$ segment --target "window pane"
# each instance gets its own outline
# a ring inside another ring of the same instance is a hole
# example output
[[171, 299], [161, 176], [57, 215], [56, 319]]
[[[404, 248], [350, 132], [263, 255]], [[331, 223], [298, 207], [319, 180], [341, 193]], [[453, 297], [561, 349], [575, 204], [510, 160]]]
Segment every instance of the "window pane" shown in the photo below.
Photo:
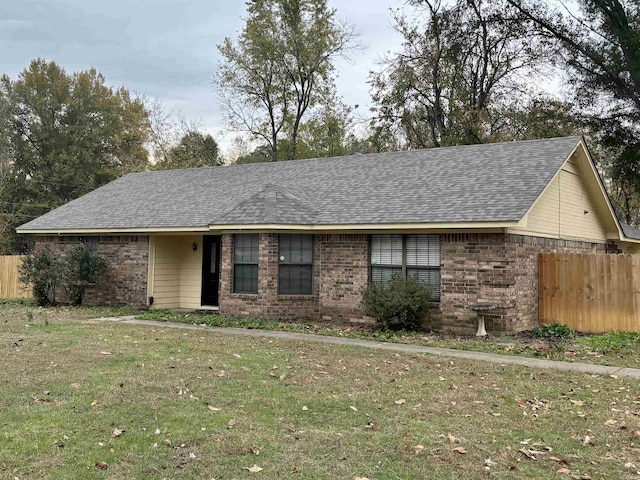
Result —
[[258, 265], [235, 264], [234, 269], [234, 293], [257, 293], [258, 289], [257, 287], [258, 283]]
[[427, 269], [407, 268], [407, 275], [417, 277], [419, 283], [433, 287], [433, 291], [431, 297], [432, 301], [440, 301], [440, 269]]
[[402, 265], [402, 235], [373, 235], [371, 238], [371, 265]]
[[440, 267], [440, 246], [439, 235], [407, 235], [406, 240], [406, 261], [408, 266], [425, 266]]
[[402, 267], [383, 267], [374, 266], [372, 269], [372, 282], [380, 282], [387, 283], [390, 279], [393, 274], [402, 275]]
[[239, 263], [258, 263], [258, 254], [259, 234], [238, 234], [234, 236], [234, 262]]
[[279, 235], [279, 257], [285, 257], [280, 263], [293, 264], [313, 264], [313, 235], [298, 234], [286, 235]]
[[308, 265], [280, 265], [279, 274], [279, 294], [313, 294], [313, 279], [312, 266]]

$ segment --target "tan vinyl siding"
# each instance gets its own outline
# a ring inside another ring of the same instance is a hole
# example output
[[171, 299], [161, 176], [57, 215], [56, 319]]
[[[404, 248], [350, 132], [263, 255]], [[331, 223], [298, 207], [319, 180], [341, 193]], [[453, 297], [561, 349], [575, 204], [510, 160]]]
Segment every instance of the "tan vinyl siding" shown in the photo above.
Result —
[[[154, 308], [200, 308], [201, 302], [202, 236], [156, 236], [154, 241], [155, 247], [155, 255], [153, 284]], [[197, 251], [193, 253], [192, 244], [197, 244]]]
[[562, 168], [558, 175], [554, 178], [546, 190], [529, 213], [526, 226], [521, 233], [528, 233], [534, 235], [552, 236], [557, 238], [574, 239], [601, 242], [605, 242], [607, 238], [607, 233], [593, 202], [593, 196], [583, 181], [580, 160], [574, 162], [573, 157]]

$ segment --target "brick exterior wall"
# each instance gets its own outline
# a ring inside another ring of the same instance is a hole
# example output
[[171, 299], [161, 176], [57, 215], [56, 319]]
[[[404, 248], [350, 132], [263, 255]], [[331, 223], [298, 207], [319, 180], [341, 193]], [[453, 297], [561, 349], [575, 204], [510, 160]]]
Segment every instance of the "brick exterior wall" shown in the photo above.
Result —
[[538, 325], [538, 254], [546, 252], [573, 253], [590, 253], [595, 250], [599, 253], [605, 253], [605, 245], [582, 242], [507, 234], [467, 233], [468, 234], [441, 234], [441, 315], [433, 317], [430, 327], [437, 330], [463, 334], [474, 333], [477, 327], [477, 314], [468, 307], [477, 303], [489, 303], [497, 306], [485, 315], [487, 332], [515, 333], [533, 328]]
[[[496, 233], [441, 234], [441, 303], [432, 313], [426, 325], [433, 330], [464, 334], [475, 334], [478, 315], [468, 307], [477, 303], [491, 303], [496, 307], [485, 315], [487, 331], [495, 333], [512, 333], [533, 328], [538, 324], [538, 254], [545, 252], [578, 253], [606, 253], [605, 245], [582, 242]], [[259, 235], [259, 265], [258, 294], [233, 294], [233, 234], [222, 234], [221, 251], [220, 313], [234, 316], [259, 316], [265, 318], [294, 320], [372, 322], [360, 310], [361, 293], [369, 281], [369, 236], [357, 234], [314, 234], [313, 271], [313, 293], [309, 295], [278, 295], [278, 234], [263, 233]], [[96, 286], [87, 289], [84, 300], [87, 305], [129, 305], [143, 308], [147, 306], [147, 285], [149, 240], [147, 236], [98, 237], [97, 251], [107, 259], [107, 270]], [[37, 237], [36, 248], [48, 247], [60, 252], [81, 241], [81, 237]]]
[[313, 270], [313, 295], [278, 295], [278, 234], [264, 233], [259, 236], [259, 254], [258, 293], [254, 295], [232, 293], [233, 273], [233, 234], [222, 234], [220, 298], [220, 313], [235, 316], [259, 316], [264, 318], [287, 319], [371, 321], [359, 311], [361, 292], [368, 282], [368, 235], [314, 235]]
[[149, 240], [149, 236], [117, 236], [95, 237], [59, 236], [48, 236], [46, 237], [36, 237], [35, 249], [49, 248], [63, 256], [66, 250], [80, 243], [84, 239], [92, 238], [97, 240], [97, 252], [106, 259], [107, 266], [104, 273], [96, 285], [87, 288], [83, 300], [84, 305], [96, 305], [119, 306], [127, 305], [138, 308], [147, 308], [147, 291]]

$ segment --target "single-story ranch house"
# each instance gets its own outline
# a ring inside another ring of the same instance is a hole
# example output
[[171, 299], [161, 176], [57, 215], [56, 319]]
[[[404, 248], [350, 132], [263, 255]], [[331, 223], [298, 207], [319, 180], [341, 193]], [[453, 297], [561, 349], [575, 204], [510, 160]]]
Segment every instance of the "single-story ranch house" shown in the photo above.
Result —
[[89, 242], [108, 260], [108, 269], [100, 281], [85, 294], [85, 303], [156, 308], [214, 309], [223, 314], [293, 319], [360, 321], [366, 319], [360, 309], [361, 291], [371, 281], [388, 279], [392, 274], [415, 275], [421, 282], [433, 286], [435, 309], [429, 320], [430, 328], [474, 333], [476, 326], [475, 304], [486, 302], [496, 306], [486, 317], [488, 331], [515, 332], [538, 325], [538, 256], [539, 252], [640, 253], [640, 231], [619, 223], [582, 137], [561, 138], [269, 163], [129, 174], [17, 228], [19, 234], [35, 234], [37, 248], [52, 248], [62, 252], [77, 242]]

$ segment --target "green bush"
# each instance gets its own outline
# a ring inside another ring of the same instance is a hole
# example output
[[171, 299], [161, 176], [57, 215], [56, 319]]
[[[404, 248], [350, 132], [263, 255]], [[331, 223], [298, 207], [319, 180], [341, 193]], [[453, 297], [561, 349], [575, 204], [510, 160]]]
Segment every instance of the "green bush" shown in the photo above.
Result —
[[542, 326], [534, 328], [531, 333], [534, 337], [548, 339], [552, 340], [563, 339], [567, 339], [575, 337], [575, 331], [567, 325], [557, 322], [553, 322]]
[[21, 281], [26, 284], [31, 284], [33, 289], [33, 295], [38, 305], [42, 306], [57, 305], [56, 293], [63, 277], [63, 267], [61, 259], [53, 252], [47, 248], [30, 251], [25, 257], [19, 270]]
[[32, 285], [34, 298], [39, 306], [57, 305], [58, 301], [56, 296], [60, 289], [64, 292], [67, 302], [74, 305], [81, 305], [85, 289], [98, 280], [106, 268], [106, 261], [92, 249], [83, 243], [70, 248], [64, 257], [58, 255], [48, 248], [39, 249], [29, 252], [24, 259], [20, 271], [21, 281]]
[[431, 305], [430, 298], [433, 291], [432, 288], [419, 284], [415, 277], [405, 278], [399, 275], [393, 275], [388, 283], [376, 282], [370, 283], [363, 292], [362, 305], [365, 314], [374, 318], [383, 326], [392, 330], [422, 330]]
[[106, 268], [106, 262], [104, 258], [98, 255], [96, 251], [84, 244], [80, 244], [71, 248], [66, 254], [64, 264], [64, 281], [63, 285], [67, 301], [73, 305], [81, 305], [84, 292], [88, 286], [96, 283]]

